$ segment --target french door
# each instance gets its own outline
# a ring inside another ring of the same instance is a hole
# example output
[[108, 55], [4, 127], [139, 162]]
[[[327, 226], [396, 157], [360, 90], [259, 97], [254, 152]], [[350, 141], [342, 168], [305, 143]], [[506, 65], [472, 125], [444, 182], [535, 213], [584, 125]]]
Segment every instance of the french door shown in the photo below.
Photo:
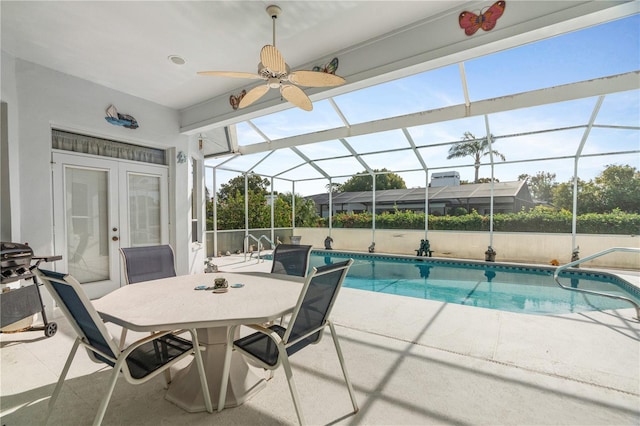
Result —
[[56, 252], [63, 254], [62, 267], [80, 282], [91, 299], [98, 298], [123, 285], [123, 276], [119, 247], [126, 247], [163, 244], [168, 244], [168, 167], [130, 161], [122, 161], [100, 157], [54, 151], [53, 156], [54, 239]]

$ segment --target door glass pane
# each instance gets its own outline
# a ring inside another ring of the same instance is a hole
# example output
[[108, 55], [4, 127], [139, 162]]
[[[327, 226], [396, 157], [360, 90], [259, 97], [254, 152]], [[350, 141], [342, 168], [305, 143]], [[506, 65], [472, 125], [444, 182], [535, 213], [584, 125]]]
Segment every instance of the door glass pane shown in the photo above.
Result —
[[68, 261], [68, 272], [82, 283], [88, 283], [110, 279], [109, 271], [108, 198], [108, 171], [78, 169], [69, 167], [65, 170], [65, 193], [67, 245]]
[[161, 221], [160, 177], [156, 176], [144, 175], [129, 173], [128, 178], [129, 208], [129, 225], [131, 242], [131, 246], [135, 246], [156, 245], [161, 243], [161, 234], [160, 219]]

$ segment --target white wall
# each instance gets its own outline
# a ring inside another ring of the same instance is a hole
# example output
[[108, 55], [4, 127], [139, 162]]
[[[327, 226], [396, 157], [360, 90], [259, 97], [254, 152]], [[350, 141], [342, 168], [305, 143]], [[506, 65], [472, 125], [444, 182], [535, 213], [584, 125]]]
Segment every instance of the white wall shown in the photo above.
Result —
[[[540, 264], [548, 264], [555, 258], [561, 265], [571, 261], [572, 247], [572, 238], [570, 234], [514, 233], [503, 233], [495, 232], [493, 242], [493, 247], [497, 253], [496, 262], [516, 262]], [[428, 231], [428, 237], [434, 257], [442, 257], [484, 260], [484, 254], [489, 244], [489, 232]], [[415, 255], [420, 245], [420, 239], [425, 238], [424, 231], [414, 230], [375, 230], [376, 252], [409, 255]], [[580, 248], [579, 256], [583, 258], [612, 247], [631, 247], [640, 248], [640, 237], [633, 235], [609, 235], [579, 234], [575, 240]], [[336, 250], [341, 250], [365, 252], [372, 241], [372, 231], [368, 229], [353, 229], [335, 228], [330, 232], [334, 241], [332, 247]], [[632, 253], [612, 253], [584, 264], [589, 267], [608, 267], [640, 270], [640, 255]], [[324, 240], [328, 234], [328, 228], [296, 228], [293, 234], [302, 236], [301, 244], [309, 244], [319, 249], [324, 248]]]
[[[15, 69], [15, 62], [13, 57], [2, 52], [0, 58], [0, 74], [1, 78], [0, 85], [1, 90], [0, 94], [2, 101], [7, 103], [8, 127], [6, 130], [8, 138], [7, 154], [8, 158], [6, 164], [8, 164], [10, 177], [10, 183], [13, 188], [19, 188], [18, 159], [18, 114]], [[11, 190], [9, 196], [9, 206], [3, 206], [1, 214], [11, 214], [11, 237], [18, 236], [20, 229], [19, 200], [19, 194], [17, 190]]]
[[[2, 100], [8, 102], [9, 116], [9, 146], [11, 182], [12, 239], [18, 242], [28, 242], [37, 254], [54, 253], [51, 175], [51, 127], [115, 140], [165, 149], [174, 148], [170, 153], [170, 240], [176, 251], [176, 267], [179, 274], [201, 271], [190, 269], [194, 265], [202, 265], [191, 260], [192, 252], [189, 238], [191, 213], [190, 193], [187, 189], [190, 179], [189, 163], [176, 164], [176, 151], [183, 151], [189, 156], [202, 157], [197, 145], [179, 132], [179, 115], [177, 111], [83, 80], [14, 58], [2, 52]], [[109, 124], [105, 119], [105, 110], [111, 104], [115, 105], [119, 112], [135, 116], [140, 128], [134, 130]]]

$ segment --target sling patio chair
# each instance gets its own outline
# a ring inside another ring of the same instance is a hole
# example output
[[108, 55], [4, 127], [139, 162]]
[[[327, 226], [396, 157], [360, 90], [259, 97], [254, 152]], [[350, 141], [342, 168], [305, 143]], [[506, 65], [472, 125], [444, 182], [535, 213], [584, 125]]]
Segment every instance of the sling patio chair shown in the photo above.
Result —
[[353, 388], [349, 378], [335, 328], [329, 316], [344, 279], [354, 260], [350, 259], [346, 261], [314, 268], [307, 277], [287, 328], [277, 325], [272, 325], [267, 328], [261, 325], [248, 325], [257, 332], [233, 341], [236, 325], [229, 328], [218, 406], [218, 411], [224, 409], [232, 354], [232, 350], [236, 350], [253, 362], [267, 370], [275, 370], [282, 364], [285, 372], [298, 419], [300, 424], [305, 424], [299, 398], [293, 378], [289, 357], [311, 344], [319, 343], [326, 325], [330, 330], [354, 411], [359, 411]]
[[125, 281], [129, 284], [176, 276], [174, 264], [174, 251], [170, 245], [157, 245], [155, 246], [150, 246], [123, 248], [120, 249], [124, 261]]
[[77, 334], [75, 341], [50, 400], [47, 418], [52, 414], [53, 408], [75, 355], [80, 345], [84, 346], [92, 361], [113, 367], [113, 371], [106, 389], [106, 393], [101, 402], [93, 424], [98, 426], [102, 422], [120, 372], [124, 375], [126, 381], [132, 384], [141, 384], [166, 371], [174, 364], [194, 354], [200, 378], [201, 385], [207, 411], [211, 413], [213, 411], [202, 358], [200, 351], [205, 349], [199, 345], [195, 329], [189, 330], [192, 340], [190, 341], [175, 335], [173, 331], [158, 331], [133, 343], [123, 350], [119, 349], [110, 335], [105, 325], [78, 281], [70, 275], [36, 268], [36, 273], [52, 296]]
[[[273, 251], [273, 259], [271, 273], [302, 277], [306, 277], [308, 272], [310, 258], [310, 254], [312, 249], [312, 245], [286, 244], [279, 243]], [[281, 317], [279, 323], [282, 325], [286, 317]], [[269, 377], [272, 377], [271, 371]]]
[[271, 273], [283, 274], [302, 277], [306, 277], [309, 265], [310, 254], [312, 247], [311, 245], [278, 244], [273, 252], [273, 260]]
[[[131, 284], [176, 276], [174, 264], [174, 251], [170, 245], [157, 245], [153, 246], [145, 246], [125, 248], [120, 248], [124, 266], [124, 273], [126, 284]], [[123, 328], [121, 333], [120, 342], [120, 349], [124, 346], [127, 334], [127, 329]], [[167, 385], [171, 381], [169, 370], [165, 373]]]

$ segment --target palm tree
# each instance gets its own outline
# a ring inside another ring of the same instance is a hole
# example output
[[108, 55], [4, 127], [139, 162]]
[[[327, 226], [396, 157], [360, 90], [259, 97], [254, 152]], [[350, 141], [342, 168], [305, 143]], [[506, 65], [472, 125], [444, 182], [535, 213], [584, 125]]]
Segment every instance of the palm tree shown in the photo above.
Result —
[[[475, 176], [474, 183], [478, 183], [479, 179], [479, 173], [480, 161], [482, 157], [492, 154], [498, 157], [503, 161], [506, 159], [504, 155], [495, 150], [489, 151], [489, 142], [488, 138], [481, 139], [477, 139], [472, 133], [467, 131], [464, 134], [462, 141], [452, 145], [448, 152], [447, 159], [458, 158], [469, 156], [474, 157]], [[494, 137], [491, 133], [489, 136], [493, 142]]]

